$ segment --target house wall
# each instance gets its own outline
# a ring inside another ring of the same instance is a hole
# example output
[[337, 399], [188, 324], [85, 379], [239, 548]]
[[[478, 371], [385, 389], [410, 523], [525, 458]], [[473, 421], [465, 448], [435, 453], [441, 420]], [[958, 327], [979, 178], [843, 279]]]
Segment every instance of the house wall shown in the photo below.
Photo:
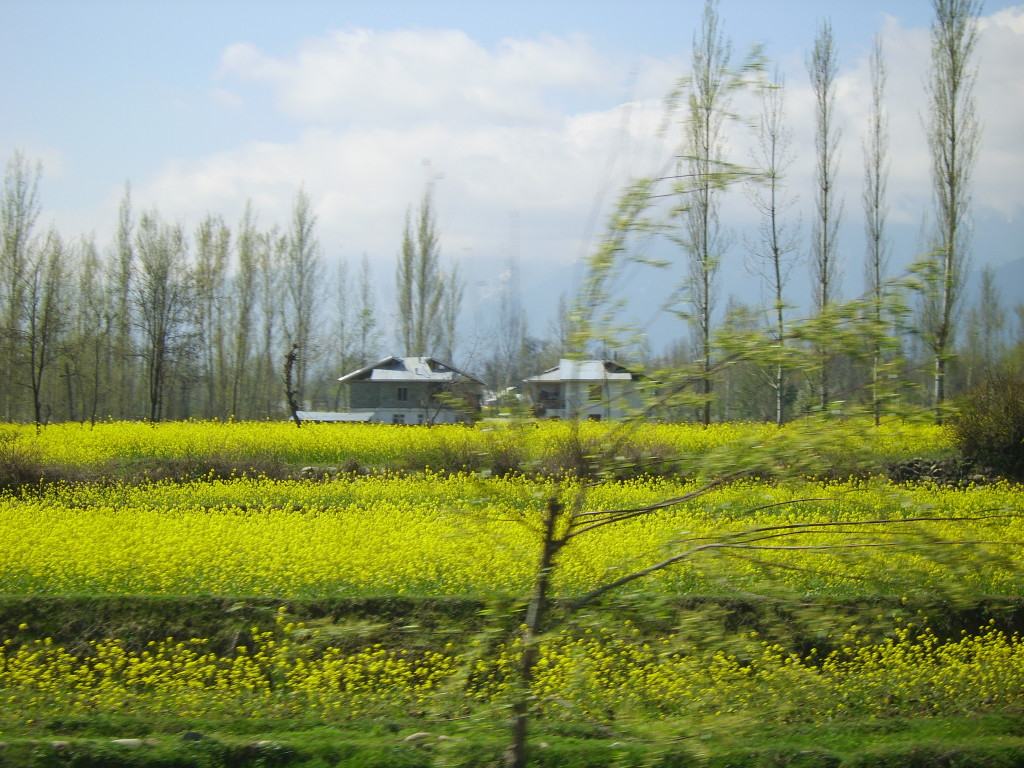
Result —
[[[465, 421], [465, 416], [441, 406], [440, 402], [431, 398], [431, 385], [426, 382], [407, 382], [356, 381], [347, 383], [350, 412], [373, 411], [372, 420], [379, 423], [395, 423], [395, 416], [400, 417], [397, 423], [412, 424], [419, 424], [429, 421], [436, 424], [457, 423]], [[400, 389], [404, 390], [404, 398], [400, 398]]]
[[[410, 410], [421, 409], [429, 402], [429, 393], [428, 384], [420, 382], [405, 383], [389, 382], [358, 381], [348, 383], [350, 408], [354, 410], [361, 409], [374, 409], [385, 408]], [[400, 389], [405, 391], [405, 399], [400, 399]]]
[[466, 419], [461, 415], [446, 409], [428, 411], [423, 408], [408, 409], [394, 408], [383, 408], [375, 411], [371, 420], [373, 423], [415, 425], [428, 424], [450, 424], [463, 423]]
[[353, 410], [368, 409], [373, 409], [378, 407], [380, 399], [380, 394], [379, 387], [371, 382], [347, 382], [349, 408]]
[[[546, 384], [535, 390], [543, 389], [549, 391], [558, 390], [559, 396], [557, 403], [563, 408], [547, 407], [546, 417], [568, 418], [575, 416], [579, 418], [621, 419], [629, 414], [630, 409], [638, 408], [640, 404], [640, 397], [634, 381], [569, 381], [556, 384]], [[598, 397], [592, 399], [592, 393]]]

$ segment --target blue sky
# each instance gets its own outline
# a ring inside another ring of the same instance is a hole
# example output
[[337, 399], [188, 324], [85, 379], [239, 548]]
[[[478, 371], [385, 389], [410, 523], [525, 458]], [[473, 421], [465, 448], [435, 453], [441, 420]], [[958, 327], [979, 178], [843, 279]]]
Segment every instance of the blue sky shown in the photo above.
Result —
[[[562, 290], [571, 290], [575, 262], [600, 230], [602, 213], [631, 174], [650, 173], [670, 150], [671, 137], [658, 139], [663, 95], [685, 70], [703, 2], [655, 0], [623, 2], [289, 2], [194, 0], [0, 0], [0, 104], [0, 159], [19, 149], [42, 162], [43, 224], [53, 223], [67, 238], [92, 232], [102, 248], [109, 242], [124, 182], [131, 181], [135, 203], [193, 226], [209, 211], [235, 223], [250, 198], [263, 225], [286, 225], [289, 206], [300, 183], [313, 198], [325, 260], [371, 258], [386, 303], [405, 209], [417, 200], [428, 177], [434, 175], [444, 257], [459, 262], [471, 282], [465, 316], [480, 328], [515, 247], [530, 297], [533, 333], [545, 331], [545, 312]], [[821, 19], [831, 20], [839, 52], [840, 180], [844, 198], [845, 294], [859, 292], [861, 280], [860, 139], [866, 104], [866, 56], [875, 31], [883, 32], [888, 56], [892, 160], [890, 200], [895, 262], [905, 261], [918, 245], [929, 205], [928, 167], [921, 122], [931, 9], [927, 0], [721, 0], [718, 11], [738, 57], [756, 41], [784, 72], [796, 155], [789, 181], [806, 229], [811, 205], [811, 129], [805, 61]], [[975, 178], [976, 263], [1006, 264], [1024, 256], [1024, 3], [986, 2], [979, 48], [978, 106], [984, 132]], [[723, 221], [734, 230], [720, 302], [740, 283], [748, 215], [739, 194], [723, 208]], [[635, 278], [640, 286], [672, 282], [658, 274]], [[740, 157], [747, 139], [738, 133], [729, 142]]]

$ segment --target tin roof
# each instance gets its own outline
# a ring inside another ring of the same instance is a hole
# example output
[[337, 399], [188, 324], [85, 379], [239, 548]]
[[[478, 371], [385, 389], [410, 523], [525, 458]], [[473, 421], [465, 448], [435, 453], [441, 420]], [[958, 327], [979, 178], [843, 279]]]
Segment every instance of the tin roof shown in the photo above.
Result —
[[620, 380], [627, 381], [636, 379], [640, 377], [614, 361], [602, 360], [573, 360], [564, 358], [559, 361], [559, 365], [525, 380], [538, 383], [551, 382], [578, 381], [599, 381]]
[[430, 357], [401, 357], [391, 356], [338, 378], [340, 382], [366, 381], [409, 382], [420, 382], [453, 383], [460, 380], [467, 380], [483, 385], [481, 380], [459, 369]]
[[343, 412], [305, 411], [300, 411], [296, 412], [300, 421], [321, 422], [365, 422], [370, 420], [374, 414]]

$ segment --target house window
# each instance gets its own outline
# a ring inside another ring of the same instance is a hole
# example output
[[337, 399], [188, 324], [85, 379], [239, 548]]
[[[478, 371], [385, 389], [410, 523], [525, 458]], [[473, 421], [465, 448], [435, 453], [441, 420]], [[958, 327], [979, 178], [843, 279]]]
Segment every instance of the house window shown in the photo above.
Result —
[[392, 424], [400, 425], [405, 424], [405, 415], [400, 413], [396, 414], [393, 414], [392, 419]]
[[397, 401], [408, 401], [408, 389], [405, 387], [399, 387], [397, 391]]
[[590, 386], [589, 391], [589, 401], [599, 401], [603, 399], [603, 386], [599, 384]]

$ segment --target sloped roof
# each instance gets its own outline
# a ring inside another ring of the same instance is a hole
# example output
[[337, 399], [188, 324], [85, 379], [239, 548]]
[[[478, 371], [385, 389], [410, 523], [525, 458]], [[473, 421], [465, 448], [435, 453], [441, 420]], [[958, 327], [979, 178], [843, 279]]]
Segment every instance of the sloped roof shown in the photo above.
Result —
[[372, 414], [361, 413], [341, 412], [303, 411], [300, 410], [296, 412], [300, 421], [321, 422], [364, 422], [372, 419]]
[[561, 359], [558, 366], [526, 379], [527, 382], [541, 383], [550, 382], [581, 381], [612, 381], [617, 380], [628, 381], [638, 379], [642, 377], [614, 361], [604, 360], [581, 360]]
[[391, 356], [338, 378], [339, 382], [369, 381], [378, 382], [429, 382], [450, 384], [462, 380], [468, 380], [483, 386], [483, 381], [450, 365], [439, 361], [431, 357], [401, 357]]

